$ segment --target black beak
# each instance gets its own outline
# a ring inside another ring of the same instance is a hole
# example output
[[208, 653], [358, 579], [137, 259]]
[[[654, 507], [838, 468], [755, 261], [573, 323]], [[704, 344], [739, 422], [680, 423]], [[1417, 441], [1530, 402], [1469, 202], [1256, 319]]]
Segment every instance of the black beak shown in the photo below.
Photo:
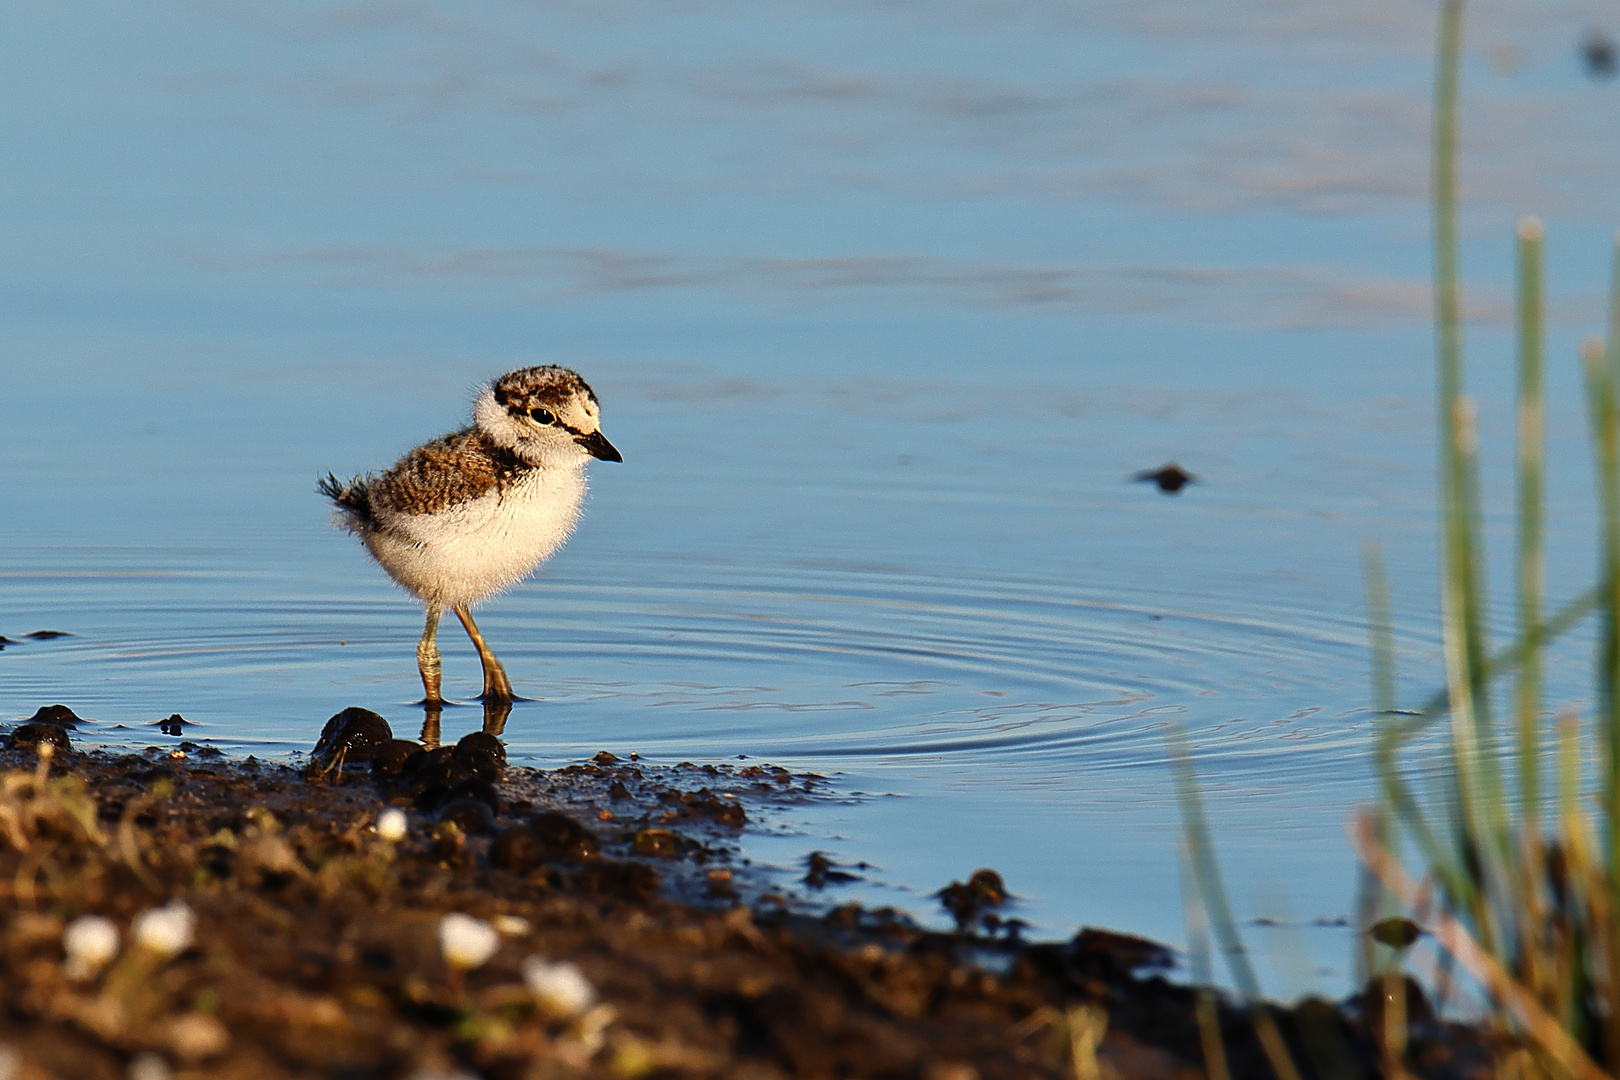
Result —
[[576, 436], [576, 442], [588, 451], [590, 455], [602, 460], [614, 462], [622, 462], [623, 458], [618, 450], [599, 432], [592, 432], [588, 434]]

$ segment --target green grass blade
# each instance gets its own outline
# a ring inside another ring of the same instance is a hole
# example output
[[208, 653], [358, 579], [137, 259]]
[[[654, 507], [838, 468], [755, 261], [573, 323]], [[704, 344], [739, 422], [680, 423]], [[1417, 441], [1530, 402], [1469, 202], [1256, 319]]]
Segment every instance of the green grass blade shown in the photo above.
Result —
[[[1378, 737], [1375, 753], [1375, 768], [1392, 815], [1408, 830], [1444, 888], [1465, 909], [1473, 904], [1473, 886], [1458, 860], [1458, 855], [1429, 822], [1415, 794], [1399, 773], [1398, 758], [1401, 747], [1450, 710], [1450, 694], [1442, 689], [1414, 713], [1391, 716]], [[1594, 586], [1563, 605], [1540, 629], [1534, 641], [1523, 637], [1493, 657], [1486, 673], [1487, 680], [1517, 669], [1535, 641], [1544, 648], [1576, 627], [1597, 608], [1602, 596], [1602, 588]]]
[[1518, 394], [1517, 611], [1519, 640], [1524, 643], [1518, 668], [1516, 704], [1521, 807], [1529, 829], [1535, 832], [1540, 816], [1541, 607], [1544, 575], [1543, 560], [1544, 478], [1543, 325], [1543, 227], [1537, 219], [1528, 216], [1518, 226], [1517, 328], [1519, 381]]
[[[1603, 598], [1602, 586], [1593, 586], [1569, 601], [1541, 626], [1535, 640], [1543, 649], [1580, 624], [1587, 616], [1597, 609]], [[1403, 741], [1418, 734], [1436, 719], [1447, 714], [1450, 708], [1449, 692], [1441, 689], [1425, 702], [1423, 706], [1405, 719], [1400, 728], [1399, 737]], [[1527, 655], [1532, 644], [1529, 639], [1522, 638], [1491, 657], [1486, 669], [1487, 682], [1518, 669]]]
[[1615, 692], [1620, 672], [1620, 563], [1620, 434], [1616, 431], [1615, 386], [1609, 372], [1604, 344], [1596, 338], [1582, 342], [1581, 353], [1586, 381], [1596, 467], [1601, 524], [1601, 597], [1598, 607], [1600, 621], [1597, 669], [1597, 720], [1604, 748], [1602, 787], [1608, 835], [1608, 860], [1611, 879], [1620, 869], [1620, 828], [1616, 820], [1620, 813], [1616, 797], [1620, 790], [1620, 715]]
[[1188, 937], [1188, 972], [1195, 986], [1205, 987], [1213, 985], [1215, 979], [1210, 947], [1208, 918], [1197, 877], [1193, 869], [1190, 845], [1183, 843], [1180, 849], [1180, 863], [1184, 913]]
[[[1436, 337], [1438, 438], [1441, 467], [1441, 519], [1443, 588], [1456, 591], [1454, 614], [1463, 637], [1459, 644], [1467, 671], [1466, 688], [1471, 697], [1481, 686], [1488, 651], [1483, 634], [1483, 610], [1476, 538], [1477, 502], [1471, 468], [1457, 426], [1466, 408], [1463, 403], [1462, 306], [1459, 272], [1457, 209], [1457, 154], [1461, 48], [1465, 5], [1463, 0], [1443, 0], [1437, 46], [1433, 124], [1432, 227]], [[1487, 703], [1470, 701], [1463, 706], [1477, 724], [1489, 724]]]
[[1188, 858], [1214, 935], [1234, 982], [1247, 1002], [1261, 1001], [1261, 990], [1230, 905], [1215, 857], [1191, 758], [1190, 741], [1180, 725], [1171, 725], [1166, 733], [1173, 778], [1183, 819], [1183, 828]]
[[1219, 872], [1191, 758], [1190, 742], [1180, 725], [1169, 725], [1166, 734], [1174, 782], [1182, 813], [1186, 853], [1208, 918], [1235, 983], [1243, 996], [1262, 1047], [1279, 1080], [1301, 1080], [1301, 1076], [1264, 1000]]
[[1432, 234], [1435, 286], [1434, 297], [1437, 340], [1439, 438], [1442, 461], [1451, 461], [1455, 404], [1462, 391], [1461, 368], [1461, 305], [1458, 272], [1456, 197], [1458, 110], [1461, 44], [1464, 8], [1463, 0], [1443, 0], [1437, 46], [1434, 114], [1432, 120]]

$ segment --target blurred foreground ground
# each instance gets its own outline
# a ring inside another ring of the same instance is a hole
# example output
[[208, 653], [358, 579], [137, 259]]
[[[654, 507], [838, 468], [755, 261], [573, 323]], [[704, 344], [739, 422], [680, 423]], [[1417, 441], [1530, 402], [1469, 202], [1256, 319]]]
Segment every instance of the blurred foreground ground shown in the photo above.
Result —
[[[141, 1077], [530, 1078], [564, 1076], [987, 1078], [1093, 1076], [1191, 1078], [1205, 1074], [1190, 990], [1162, 978], [1174, 956], [1153, 942], [1088, 929], [1064, 943], [1027, 943], [994, 915], [1000, 885], [993, 875], [945, 890], [962, 933], [927, 932], [896, 912], [816, 906], [736, 855], [752, 807], [804, 797], [826, 781], [762, 765], [647, 768], [609, 755], [552, 772], [505, 767], [499, 740], [481, 732], [435, 750], [393, 738], [381, 718], [357, 709], [336, 716], [309, 769], [230, 759], [196, 744], [120, 756], [72, 750], [72, 713], [54, 706], [9, 733], [0, 776], [0, 1043], [7, 1079]], [[1313, 1001], [1275, 1013], [1308, 1078], [1376, 1075], [1364, 1008]], [[1410, 1066], [1423, 1077], [1484, 1076], [1489, 1050], [1468, 1030], [1425, 1020], [1416, 1000]], [[1244, 1013], [1223, 1003], [1220, 1027], [1234, 1077], [1270, 1077]], [[64, 930], [89, 913], [120, 927], [119, 951], [88, 966], [64, 945]], [[139, 916], [178, 901], [195, 913], [194, 927], [156, 944]], [[446, 945], [442, 919], [449, 913], [478, 919], [488, 947]], [[376, 826], [390, 806], [404, 812], [401, 837]], [[813, 861], [804, 885], [841, 871]], [[558, 975], [557, 963], [576, 965], [584, 984]]]

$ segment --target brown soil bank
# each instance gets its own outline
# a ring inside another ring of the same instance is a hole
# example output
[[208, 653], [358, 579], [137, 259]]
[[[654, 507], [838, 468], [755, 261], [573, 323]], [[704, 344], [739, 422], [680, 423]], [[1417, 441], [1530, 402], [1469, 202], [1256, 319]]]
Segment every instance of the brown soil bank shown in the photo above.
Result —
[[[993, 919], [1000, 883], [983, 875], [945, 894], [964, 932], [928, 933], [896, 913], [847, 907], [811, 915], [786, 899], [738, 858], [734, 840], [754, 807], [810, 795], [820, 781], [764, 766], [650, 768], [608, 756], [552, 772], [505, 768], [498, 739], [484, 732], [433, 750], [392, 738], [381, 719], [357, 709], [339, 714], [308, 770], [225, 758], [193, 744], [123, 756], [73, 751], [69, 710], [45, 709], [9, 734], [0, 762], [0, 1080], [188, 1077], [473, 1078], [609, 1077], [840, 1077], [960, 1080], [1024, 1077], [1197, 1077], [1205, 1073], [1192, 992], [1157, 975], [1169, 952], [1139, 939], [1087, 930], [1068, 943], [1023, 943]], [[1348, 1080], [1377, 1074], [1362, 1009], [1313, 1003], [1274, 1013], [1307, 1080]], [[1417, 1007], [1409, 1065], [1421, 1077], [1486, 1076], [1490, 1055], [1468, 1031], [1426, 1020]], [[1271, 1077], [1247, 1015], [1223, 1002], [1219, 1027], [1233, 1077]], [[807, 880], [837, 874], [819, 862]]]

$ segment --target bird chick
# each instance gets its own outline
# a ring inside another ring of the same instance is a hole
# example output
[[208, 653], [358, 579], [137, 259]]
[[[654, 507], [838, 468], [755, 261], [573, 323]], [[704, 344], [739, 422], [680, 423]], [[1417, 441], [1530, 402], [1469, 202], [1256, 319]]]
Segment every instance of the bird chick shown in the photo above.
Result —
[[470, 607], [522, 580], [563, 545], [577, 522], [586, 490], [585, 465], [593, 458], [620, 463], [622, 455], [600, 432], [600, 407], [594, 392], [578, 374], [558, 366], [533, 366], [502, 375], [480, 389], [473, 405], [473, 425], [419, 446], [382, 474], [358, 476], [345, 483], [329, 473], [317, 487], [336, 506], [335, 523], [354, 533], [391, 578], [425, 604], [426, 624], [417, 652], [426, 705], [441, 704], [441, 659], [436, 644], [437, 626], [446, 608], [456, 614], [478, 652], [484, 670], [483, 701], [508, 702], [514, 698], [508, 676], [473, 622]]

